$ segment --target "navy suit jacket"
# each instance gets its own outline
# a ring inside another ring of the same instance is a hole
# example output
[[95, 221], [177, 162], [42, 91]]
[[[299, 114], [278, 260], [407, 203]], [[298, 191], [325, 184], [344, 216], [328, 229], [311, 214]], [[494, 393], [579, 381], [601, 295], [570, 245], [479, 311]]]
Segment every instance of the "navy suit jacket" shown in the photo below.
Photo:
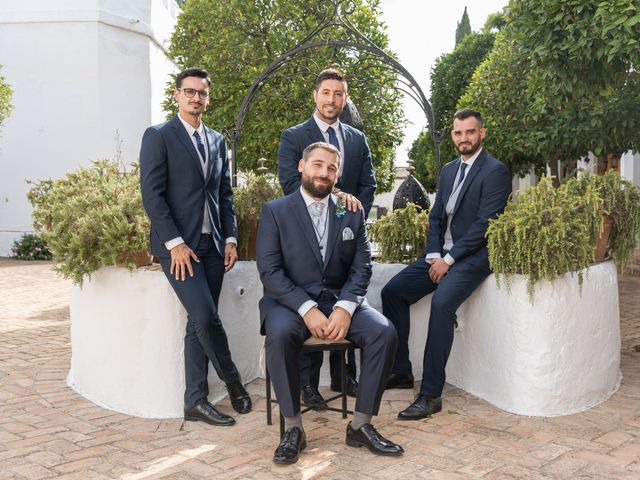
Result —
[[[327, 250], [323, 261], [314, 228], [302, 195], [299, 190], [291, 194], [266, 204], [261, 211], [257, 241], [257, 266], [264, 289], [264, 295], [259, 304], [262, 334], [264, 319], [275, 306], [282, 305], [296, 312], [308, 300], [314, 300], [324, 289], [336, 295], [336, 301], [343, 300], [355, 302], [360, 305], [364, 302], [371, 275], [371, 253], [362, 210], [354, 213], [347, 211], [340, 219], [336, 215], [336, 207], [333, 201], [329, 200]], [[354, 236], [350, 240], [346, 229], [350, 229]]]
[[[336, 186], [345, 192], [356, 196], [362, 204], [367, 218], [373, 202], [376, 188], [376, 183], [371, 154], [365, 135], [357, 129], [341, 122], [341, 131], [344, 147], [344, 168]], [[309, 120], [286, 130], [282, 132], [278, 154], [278, 170], [279, 180], [285, 195], [293, 193], [300, 187], [301, 175], [298, 171], [298, 164], [306, 147], [313, 143], [326, 141], [313, 116]]]
[[[455, 205], [452, 217], [451, 232], [454, 244], [453, 248], [447, 253], [457, 261], [467, 261], [478, 268], [490, 271], [488, 257], [486, 233], [489, 221], [503, 211], [511, 191], [511, 175], [506, 166], [483, 149], [466, 176]], [[459, 159], [446, 164], [443, 168], [435, 201], [429, 216], [429, 228], [428, 243], [424, 254], [435, 253], [443, 253], [444, 237], [447, 225], [447, 216], [445, 207], [452, 192], [455, 179], [461, 160]]]
[[177, 116], [167, 122], [147, 128], [143, 136], [140, 157], [140, 178], [143, 204], [151, 221], [151, 244], [152, 254], [159, 257], [169, 257], [171, 252], [163, 245], [168, 241], [180, 236], [191, 249], [195, 250], [200, 239], [204, 217], [204, 204], [208, 201], [213, 237], [220, 254], [224, 254], [224, 240], [229, 237], [237, 237], [237, 231], [226, 146], [221, 134], [205, 126], [206, 138], [205, 146], [209, 148], [206, 177], [193, 142]]

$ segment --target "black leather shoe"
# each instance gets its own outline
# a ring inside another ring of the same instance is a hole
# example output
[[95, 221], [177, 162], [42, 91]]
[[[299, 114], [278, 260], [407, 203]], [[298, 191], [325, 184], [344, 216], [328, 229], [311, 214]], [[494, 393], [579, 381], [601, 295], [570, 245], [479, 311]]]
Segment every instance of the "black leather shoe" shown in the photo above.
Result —
[[397, 374], [391, 374], [384, 389], [413, 389], [414, 385], [414, 378], [412, 374], [408, 376]]
[[[346, 392], [348, 396], [353, 397], [357, 397], [358, 386], [358, 382], [351, 376], [347, 376], [345, 380], [346, 382]], [[332, 391], [338, 392], [342, 392], [341, 383], [340, 378], [333, 380], [332, 378], [330, 387]]]
[[425, 418], [434, 414], [442, 410], [442, 401], [441, 397], [431, 397], [421, 394], [419, 394], [410, 406], [398, 414], [398, 418], [402, 420], [415, 420]]
[[352, 429], [351, 422], [348, 423], [346, 435], [346, 444], [355, 447], [366, 447], [373, 453], [378, 455], [393, 456], [397, 456], [404, 453], [403, 447], [388, 440], [378, 433], [374, 427], [369, 423], [364, 424], [359, 430]]
[[273, 461], [277, 464], [292, 464], [297, 462], [299, 457], [299, 453], [306, 448], [306, 439], [305, 432], [300, 430], [298, 427], [292, 427], [285, 432], [274, 454]]
[[222, 426], [230, 426], [235, 424], [235, 418], [220, 412], [211, 404], [206, 399], [193, 406], [184, 406], [184, 421], [203, 421], [211, 425]]
[[317, 389], [311, 385], [307, 385], [302, 387], [302, 401], [305, 406], [314, 407], [314, 409], [319, 410], [325, 409], [327, 406], [326, 402]]
[[251, 399], [244, 387], [240, 382], [234, 382], [236, 383], [226, 384], [226, 386], [232, 406], [237, 413], [241, 414], [245, 414], [250, 412], [252, 407]]

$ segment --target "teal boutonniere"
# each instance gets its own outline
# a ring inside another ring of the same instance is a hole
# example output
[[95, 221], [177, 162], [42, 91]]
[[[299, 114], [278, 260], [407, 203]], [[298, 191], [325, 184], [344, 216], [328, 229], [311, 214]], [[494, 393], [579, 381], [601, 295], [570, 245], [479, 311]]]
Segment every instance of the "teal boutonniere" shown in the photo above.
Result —
[[336, 201], [336, 212], [335, 214], [337, 218], [342, 218], [346, 213], [346, 211], [344, 203], [341, 197], [338, 197]]

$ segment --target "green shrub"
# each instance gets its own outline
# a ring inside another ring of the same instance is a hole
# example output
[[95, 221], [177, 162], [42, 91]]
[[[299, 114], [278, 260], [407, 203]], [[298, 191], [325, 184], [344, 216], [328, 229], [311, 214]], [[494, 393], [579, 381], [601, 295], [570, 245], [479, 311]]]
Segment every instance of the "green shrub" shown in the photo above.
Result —
[[282, 191], [277, 179], [273, 174], [259, 175], [250, 172], [245, 174], [245, 182], [241, 185], [234, 188], [234, 203], [238, 228], [238, 250], [239, 258], [244, 260], [249, 259], [255, 259], [255, 236], [257, 232], [257, 225], [262, 206], [266, 203], [282, 196]]
[[42, 237], [36, 234], [24, 234], [20, 239], [15, 241], [11, 249], [12, 257], [22, 260], [52, 260], [52, 255], [46, 243]]
[[379, 261], [391, 263], [411, 263], [424, 253], [426, 247], [428, 235], [428, 212], [421, 209], [414, 204], [410, 203], [404, 208], [395, 210], [382, 217], [369, 227], [369, 233], [371, 240], [377, 244], [380, 250]]
[[502, 279], [508, 288], [512, 274], [522, 274], [527, 276], [527, 292], [533, 304], [534, 284], [541, 279], [551, 280], [564, 273], [577, 271], [580, 285], [583, 279], [582, 271], [593, 262], [596, 236], [602, 227], [602, 200], [594, 186], [588, 183], [581, 192], [577, 192], [575, 180], [571, 180], [559, 188], [553, 187], [551, 178], [543, 178], [535, 187], [531, 187], [508, 204], [503, 214], [490, 221], [487, 233], [490, 264], [499, 285]]
[[134, 268], [133, 254], [149, 250], [149, 221], [143, 208], [140, 191], [138, 165], [134, 163], [132, 171], [128, 172], [116, 161], [101, 160], [93, 162], [93, 167], [79, 169], [58, 180], [47, 180], [36, 182], [28, 193], [28, 197], [34, 208], [33, 215], [35, 229], [42, 234], [50, 248], [56, 263], [56, 270], [66, 278], [71, 278], [74, 283], [82, 285], [83, 277], [104, 266], [121, 265]]

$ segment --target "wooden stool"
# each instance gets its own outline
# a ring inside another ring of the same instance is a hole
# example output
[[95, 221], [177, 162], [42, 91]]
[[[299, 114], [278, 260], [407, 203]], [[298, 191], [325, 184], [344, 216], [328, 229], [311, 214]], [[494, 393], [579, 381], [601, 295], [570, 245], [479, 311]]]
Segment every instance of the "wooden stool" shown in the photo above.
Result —
[[[346, 361], [345, 352], [350, 349], [354, 348], [353, 343], [345, 339], [340, 341], [322, 340], [312, 336], [304, 342], [300, 353], [332, 351], [339, 351], [341, 358], [341, 376], [342, 392], [325, 399], [327, 406], [322, 410], [327, 410], [342, 413], [342, 418], [347, 418], [347, 414], [351, 414], [354, 412], [347, 409], [346, 378]], [[271, 381], [269, 372], [265, 362], [266, 403], [267, 424], [272, 426], [272, 404], [277, 403], [277, 400], [272, 398], [271, 391]], [[327, 403], [338, 399], [342, 399], [341, 408], [331, 407]], [[280, 438], [284, 433], [284, 417], [280, 413]], [[315, 408], [316, 407], [303, 407], [300, 412], [302, 414]]]

